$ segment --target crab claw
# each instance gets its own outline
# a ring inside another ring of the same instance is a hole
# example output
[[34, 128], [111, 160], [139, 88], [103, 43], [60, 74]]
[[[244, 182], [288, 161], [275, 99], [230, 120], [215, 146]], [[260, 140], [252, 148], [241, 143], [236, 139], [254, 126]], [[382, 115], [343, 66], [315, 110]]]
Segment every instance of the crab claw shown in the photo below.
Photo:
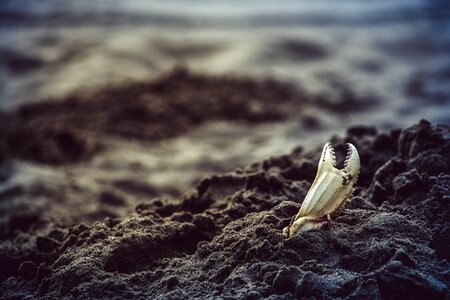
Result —
[[334, 150], [331, 143], [325, 143], [318, 166], [317, 174], [305, 198], [299, 211], [290, 224], [284, 231], [285, 235], [292, 236], [297, 232], [301, 232], [313, 228], [318, 228], [325, 218], [330, 220], [332, 214], [336, 213], [344, 207], [348, 199], [353, 192], [353, 187], [357, 180], [360, 168], [360, 159], [355, 146], [349, 143], [347, 145], [347, 156], [342, 169], [337, 169]]

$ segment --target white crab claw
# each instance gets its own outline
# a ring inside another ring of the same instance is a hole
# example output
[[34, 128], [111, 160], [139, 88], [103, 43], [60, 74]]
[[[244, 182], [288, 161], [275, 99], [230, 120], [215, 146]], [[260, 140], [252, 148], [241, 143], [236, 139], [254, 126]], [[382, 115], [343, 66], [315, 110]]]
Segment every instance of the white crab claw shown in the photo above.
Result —
[[292, 236], [293, 234], [311, 229], [320, 227], [326, 220], [330, 220], [330, 216], [343, 208], [349, 197], [353, 192], [353, 187], [357, 180], [360, 168], [360, 162], [359, 155], [354, 145], [347, 143], [348, 150], [346, 158], [342, 169], [337, 169], [334, 150], [330, 142], [324, 146], [318, 166], [318, 170], [314, 181], [303, 202], [299, 211], [292, 221], [290, 225], [284, 229], [284, 233], [288, 236]]

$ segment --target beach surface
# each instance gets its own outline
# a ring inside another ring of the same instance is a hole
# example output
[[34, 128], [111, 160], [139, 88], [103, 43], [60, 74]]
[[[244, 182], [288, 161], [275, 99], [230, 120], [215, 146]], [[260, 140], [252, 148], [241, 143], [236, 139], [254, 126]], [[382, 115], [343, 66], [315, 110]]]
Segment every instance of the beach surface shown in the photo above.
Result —
[[[450, 6], [444, 1], [382, 1], [376, 4], [346, 0], [338, 5], [324, 0], [309, 3], [262, 1], [215, 3], [191, 2], [129, 1], [80, 1], [69, 3], [50, 1], [3, 1], [0, 5], [0, 206], [0, 299], [64, 298], [171, 299], [207, 298], [228, 299], [289, 299], [296, 298], [389, 299], [449, 299], [450, 274], [450, 192]], [[339, 166], [345, 158], [345, 142], [354, 143], [360, 154], [362, 167], [354, 195], [344, 210], [321, 228], [287, 238], [280, 232], [297, 212], [315, 176], [322, 147], [329, 140], [335, 146]]]

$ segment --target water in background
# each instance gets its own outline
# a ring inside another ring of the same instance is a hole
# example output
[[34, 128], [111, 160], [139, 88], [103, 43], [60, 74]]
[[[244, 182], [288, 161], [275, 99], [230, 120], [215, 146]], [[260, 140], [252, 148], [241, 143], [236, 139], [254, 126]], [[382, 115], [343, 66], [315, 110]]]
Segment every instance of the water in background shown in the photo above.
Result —
[[[184, 189], [209, 172], [226, 171], [272, 155], [286, 153], [298, 145], [314, 147], [324, 142], [333, 134], [341, 134], [352, 124], [372, 124], [385, 129], [413, 124], [423, 117], [435, 122], [450, 123], [450, 3], [446, 1], [356, 1], [352, 0], [278, 1], [148, 1], [144, 0], [122, 1], [103, 0], [53, 1], [25, 1], [11, 0], [0, 3], [0, 110], [10, 110], [22, 104], [81, 91], [95, 90], [126, 81], [153, 79], [181, 64], [196, 72], [215, 74], [231, 74], [274, 78], [291, 83], [315, 95], [324, 95], [330, 99], [346, 96], [365, 100], [370, 109], [336, 115], [325, 113], [319, 108], [310, 112], [321, 121], [321, 127], [314, 131], [304, 129], [301, 123], [290, 120], [282, 123], [253, 126], [225, 123], [208, 124], [179, 138], [144, 147], [125, 144], [117, 151], [97, 158], [91, 165], [76, 167], [70, 171], [72, 176], [100, 184], [134, 173], [124, 166], [140, 163], [146, 165], [141, 174], [134, 174], [160, 188]], [[42, 177], [42, 169], [27, 166], [16, 174], [27, 174], [25, 182]], [[59, 176], [60, 170], [45, 170]], [[102, 164], [111, 166], [105, 173]]]
[[[358, 94], [369, 94], [383, 103], [381, 113], [368, 120], [365, 116], [362, 120], [384, 125], [404, 125], [422, 116], [439, 121], [448, 121], [450, 57], [450, 5], [445, 1], [297, 1], [227, 1], [222, 3], [206, 1], [83, 1], [3, 1], [0, 5], [0, 31], [1, 73], [0, 108], [5, 109], [48, 96], [58, 96], [79, 89], [94, 89], [117, 82], [154, 77], [178, 64], [188, 65], [192, 70], [213, 73], [228, 73], [270, 76], [293, 82], [312, 92], [331, 93], [342, 85]], [[441, 105], [448, 109], [443, 112]]]

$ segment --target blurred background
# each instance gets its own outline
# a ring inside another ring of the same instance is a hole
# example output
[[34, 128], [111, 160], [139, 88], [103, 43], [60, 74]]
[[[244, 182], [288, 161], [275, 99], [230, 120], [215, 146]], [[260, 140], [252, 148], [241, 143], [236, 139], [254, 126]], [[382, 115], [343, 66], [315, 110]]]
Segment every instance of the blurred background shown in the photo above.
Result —
[[415, 123], [422, 119], [450, 124], [450, 3], [446, 1], [393, 0], [367, 1], [354, 0], [276, 1], [181, 1], [115, 0], [39, 1], [2, 0], [0, 4], [0, 162], [0, 199], [0, 211], [5, 218], [16, 212], [63, 223], [90, 222], [107, 217], [119, 217], [132, 212], [136, 204], [154, 197], [177, 197], [208, 174], [230, 171], [268, 157], [297, 151], [313, 149], [325, 143], [333, 135], [343, 135], [349, 126], [363, 124], [387, 130]]

